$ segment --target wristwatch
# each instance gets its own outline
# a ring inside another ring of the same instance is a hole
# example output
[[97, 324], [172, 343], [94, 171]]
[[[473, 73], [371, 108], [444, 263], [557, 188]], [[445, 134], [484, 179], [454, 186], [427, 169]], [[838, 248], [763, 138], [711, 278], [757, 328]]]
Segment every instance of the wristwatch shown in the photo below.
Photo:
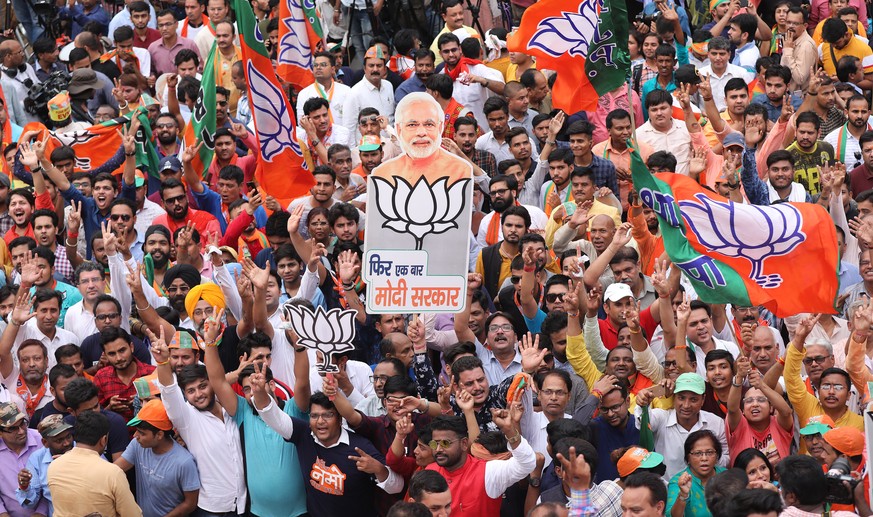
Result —
[[541, 478], [539, 477], [535, 477], [529, 476], [528, 481], [529, 486], [535, 488], [539, 488], [541, 485]]

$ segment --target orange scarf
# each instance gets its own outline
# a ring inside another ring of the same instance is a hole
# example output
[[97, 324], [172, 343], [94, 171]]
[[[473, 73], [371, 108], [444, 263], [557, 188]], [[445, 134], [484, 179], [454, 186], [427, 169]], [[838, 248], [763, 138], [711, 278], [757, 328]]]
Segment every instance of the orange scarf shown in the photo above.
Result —
[[[212, 27], [208, 17], [205, 13], [201, 15], [202, 25], [206, 26], [209, 31], [214, 35], [215, 33]], [[189, 21], [187, 17], [186, 17], [182, 24], [182, 27], [180, 33], [181, 37], [187, 38], [188, 31], [189, 25]]]
[[[497, 243], [500, 239], [501, 218], [499, 213], [494, 212], [489, 223], [486, 235], [486, 241], [487, 245], [492, 245]], [[515, 206], [520, 206], [517, 200], [514, 202]]]
[[453, 81], [457, 81], [461, 73], [469, 73], [469, 66], [477, 65], [482, 63], [481, 61], [472, 59], [465, 57], [461, 57], [457, 65], [451, 71], [446, 67], [445, 73], [452, 78]]
[[46, 394], [46, 379], [44, 378], [41, 383], [39, 391], [35, 395], [31, 393], [24, 380], [23, 376], [19, 374], [16, 385], [16, 392], [26, 404], [26, 411], [29, 418], [32, 418], [40, 402]]

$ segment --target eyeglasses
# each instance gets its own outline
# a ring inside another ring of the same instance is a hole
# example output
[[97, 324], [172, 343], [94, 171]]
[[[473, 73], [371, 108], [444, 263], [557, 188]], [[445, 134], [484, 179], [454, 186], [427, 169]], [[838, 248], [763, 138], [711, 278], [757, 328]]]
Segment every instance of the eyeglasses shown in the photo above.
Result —
[[544, 356], [543, 361], [547, 363], [552, 362], [554, 359], [554, 355], [550, 353], [549, 353]]
[[845, 390], [846, 386], [842, 384], [822, 383], [820, 386], [820, 391], [830, 391], [832, 390], [836, 392], [841, 392]]
[[511, 190], [507, 189], [490, 189], [490, 193], [492, 197], [495, 196], [501, 196], [501, 197], [507, 194]]
[[181, 204], [182, 202], [186, 200], [187, 196], [188, 195], [184, 194], [182, 195], [165, 199], [164, 202], [167, 205]]
[[169, 294], [175, 294], [177, 293], [182, 294], [186, 293], [190, 291], [190, 287], [186, 285], [181, 285], [183, 286], [171, 286], [167, 288], [168, 295]]
[[112, 312], [114, 313], [110, 313], [95, 315], [95, 319], [102, 322], [107, 322], [111, 320], [113, 320], [119, 317], [121, 315], [117, 312]]
[[599, 409], [600, 413], [605, 414], [611, 413], [614, 412], [618, 412], [624, 404], [624, 402], [608, 407], [601, 406]]
[[431, 449], [435, 451], [440, 448], [445, 449], [449, 448], [452, 444], [458, 441], [457, 439], [455, 440], [444, 439], [442, 440], [432, 440], [427, 444]]
[[154, 126], [158, 129], [171, 129], [176, 127], [176, 124], [172, 123], [159, 123]]
[[668, 368], [673, 368], [678, 367], [678, 362], [674, 360], [670, 361], [669, 360], [665, 360], [662, 364], [665, 369]]
[[226, 101], [216, 101], [217, 105], [220, 106], [224, 107], [228, 105], [228, 101], [224, 100]]
[[310, 413], [310, 420], [316, 421], [321, 420], [325, 420], [325, 421], [334, 419], [336, 417], [336, 413], [331, 411], [323, 413]]
[[23, 418], [22, 420], [10, 427], [0, 427], [0, 433], [11, 433], [23, 428], [27, 428], [28, 424], [27, 418]]
[[768, 399], [765, 397], [751, 397], [743, 399], [743, 403], [748, 404], [750, 404], [756, 402], [760, 404], [764, 404], [768, 402]]
[[518, 285], [521, 279], [521, 276], [512, 276], [511, 275], [510, 280], [513, 285]]
[[569, 393], [565, 390], [559, 390], [561, 389], [555, 390], [550, 389], [548, 390], [540, 390], [540, 394], [544, 395], [546, 397], [558, 396], [558, 397], [567, 395]]
[[547, 303], [554, 303], [557, 301], [563, 301], [566, 293], [550, 293], [545, 296]]
[[124, 222], [129, 222], [132, 218], [132, 216], [128, 214], [111, 214], [110, 217], [111, 221], [116, 222], [120, 220]]
[[371, 375], [369, 376], [371, 383], [374, 382], [378, 381], [383, 383], [386, 382], [389, 377], [390, 376], [384, 375]]
[[73, 187], [77, 189], [78, 190], [91, 186], [90, 182], [86, 181], [84, 182], [74, 182], [72, 183]]
[[503, 324], [499, 325], [497, 324], [493, 324], [489, 326], [489, 332], [495, 332], [500, 331], [509, 332], [513, 330], [513, 326], [510, 324]]
[[329, 63], [317, 62], [313, 64], [313, 68], [327, 68], [331, 67], [331, 64]]
[[368, 116], [364, 116], [359, 119], [359, 124], [362, 125], [372, 122], [377, 122], [378, 120], [378, 115], [372, 115]]
[[831, 356], [830, 355], [826, 356], [807, 357], [802, 360], [803, 364], [807, 366], [812, 365], [814, 361], [816, 364], [821, 365]]
[[385, 396], [385, 403], [393, 405], [397, 405], [401, 403], [403, 399], [400, 397], [391, 396], [387, 396], [386, 398]]
[[696, 451], [690, 452], [690, 455], [696, 457], [696, 458], [709, 457], [713, 457], [717, 456], [717, 451], [713, 450], [706, 450], [704, 451]]

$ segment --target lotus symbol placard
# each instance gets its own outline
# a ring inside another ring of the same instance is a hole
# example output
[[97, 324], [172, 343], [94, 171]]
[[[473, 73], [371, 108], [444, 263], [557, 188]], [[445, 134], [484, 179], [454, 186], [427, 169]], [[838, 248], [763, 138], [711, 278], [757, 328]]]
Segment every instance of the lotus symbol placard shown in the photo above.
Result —
[[778, 288], [784, 280], [779, 273], [764, 273], [764, 263], [769, 257], [787, 255], [808, 238], [802, 231], [803, 219], [801, 212], [789, 203], [769, 206], [759, 206], [719, 201], [711, 198], [701, 192], [693, 196], [699, 203], [689, 200], [678, 201], [684, 219], [696, 235], [700, 244], [709, 250], [729, 257], [747, 259], [752, 266], [749, 278], [763, 288]]
[[298, 345], [323, 352], [323, 360], [317, 365], [319, 371], [323, 373], [338, 372], [338, 368], [333, 364], [332, 355], [345, 352], [355, 349], [353, 343], [356, 334], [355, 327], [355, 318], [357, 311], [337, 308], [326, 311], [320, 305], [314, 312], [306, 307], [290, 303], [286, 303], [283, 307], [286, 319], [285, 327], [293, 330], [298, 335]]
[[373, 176], [372, 180], [375, 187], [376, 201], [375, 205], [385, 220], [382, 226], [398, 233], [407, 233], [415, 239], [415, 250], [421, 250], [425, 236], [440, 234], [452, 229], [458, 228], [457, 220], [463, 211], [466, 203], [465, 191], [470, 179], [466, 178], [458, 180], [448, 187], [446, 178], [441, 178], [430, 185], [422, 175], [412, 187], [407, 180], [399, 176], [394, 177], [394, 186], [385, 178]]

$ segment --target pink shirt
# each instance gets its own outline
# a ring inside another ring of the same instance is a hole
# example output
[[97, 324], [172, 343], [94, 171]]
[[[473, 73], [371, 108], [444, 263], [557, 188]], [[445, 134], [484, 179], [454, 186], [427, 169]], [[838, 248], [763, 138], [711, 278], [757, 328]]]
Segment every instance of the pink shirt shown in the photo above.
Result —
[[[827, 0], [812, 0], [811, 3], [808, 22], [808, 28], [813, 31], [819, 22], [826, 19], [831, 15]], [[865, 29], [868, 29], [868, 18], [867, 14], [866, 3], [860, 0], [849, 0], [849, 6], [857, 8], [859, 19]]]
[[741, 417], [736, 429], [731, 431], [730, 426], [726, 425], [726, 432], [732, 465], [738, 453], [748, 448], [755, 448], [765, 454], [773, 467], [782, 459], [791, 454], [790, 448], [793, 435], [793, 431], [786, 430], [779, 425], [775, 416], [770, 416], [770, 426], [763, 432], [758, 432], [753, 429], [745, 418]]
[[[619, 108], [629, 111], [629, 105], [627, 95], [627, 88], [623, 86], [600, 97], [596, 110], [592, 113], [588, 111], [589, 120], [595, 127], [593, 138], [595, 144], [608, 140], [609, 136], [605, 123], [607, 115], [612, 111]], [[637, 128], [644, 123], [640, 98], [638, 93], [632, 90], [632, 96], [634, 107], [634, 122]]]

